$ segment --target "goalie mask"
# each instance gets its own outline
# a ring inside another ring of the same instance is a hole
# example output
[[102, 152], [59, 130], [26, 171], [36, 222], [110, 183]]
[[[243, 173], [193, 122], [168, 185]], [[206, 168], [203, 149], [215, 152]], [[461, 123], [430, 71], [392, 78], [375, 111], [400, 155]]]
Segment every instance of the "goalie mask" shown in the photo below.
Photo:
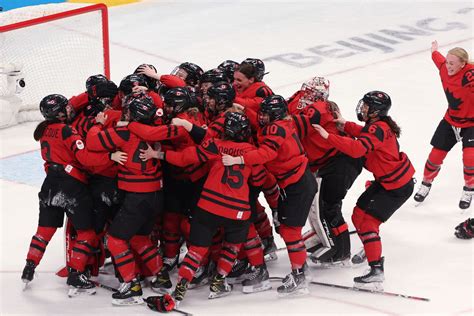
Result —
[[330, 81], [322, 77], [315, 77], [302, 84], [301, 89], [299, 89], [303, 92], [299, 101], [300, 109], [302, 109], [315, 102], [319, 100], [325, 101], [328, 99], [329, 93]]
[[384, 117], [388, 115], [388, 112], [391, 107], [391, 100], [388, 94], [381, 91], [373, 91], [366, 93], [363, 97], [358, 103], [356, 110], [357, 117], [359, 121], [367, 122], [369, 119], [377, 117]]

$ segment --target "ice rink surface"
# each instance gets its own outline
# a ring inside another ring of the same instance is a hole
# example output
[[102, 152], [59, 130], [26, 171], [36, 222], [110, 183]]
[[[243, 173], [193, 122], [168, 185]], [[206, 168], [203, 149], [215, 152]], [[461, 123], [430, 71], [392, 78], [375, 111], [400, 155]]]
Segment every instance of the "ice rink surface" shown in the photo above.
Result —
[[[409, 156], [417, 171], [416, 177], [421, 180], [424, 164], [430, 149], [429, 141], [447, 106], [436, 67], [430, 59], [431, 41], [437, 39], [443, 54], [455, 46], [463, 47], [474, 57], [473, 27], [474, 3], [469, 1], [159, 1], [148, 0], [139, 3], [109, 8], [112, 79], [117, 83], [142, 63], [152, 63], [162, 75], [168, 73], [178, 64], [185, 61], [195, 62], [207, 70], [227, 59], [241, 61], [249, 56], [264, 59], [268, 73], [263, 80], [278, 94], [288, 97], [307, 79], [315, 75], [326, 76], [331, 82], [330, 98], [338, 103], [346, 119], [355, 120], [355, 106], [364, 93], [375, 89], [387, 92], [392, 99], [391, 115], [402, 128], [401, 147]], [[229, 297], [211, 301], [207, 299], [208, 289], [190, 290], [180, 308], [195, 315], [347, 315], [470, 315], [474, 313], [473, 242], [456, 239], [453, 234], [455, 225], [472, 216], [472, 208], [462, 214], [457, 207], [463, 184], [461, 145], [457, 144], [449, 154], [427, 200], [418, 208], [412, 198], [380, 229], [385, 259], [386, 291], [431, 298], [431, 302], [424, 302], [310, 285], [311, 295], [303, 298], [278, 299], [275, 290], [255, 294], [243, 295], [239, 286]], [[37, 123], [28, 123], [0, 131], [0, 226], [0, 314], [47, 315], [57, 314], [106, 315], [130, 314], [137, 315], [153, 315], [145, 306], [125, 307], [112, 307], [110, 293], [99, 288], [95, 296], [68, 299], [65, 281], [53, 273], [63, 264], [64, 258], [62, 229], [58, 232], [49, 245], [34, 280], [27, 291], [23, 292], [20, 277], [30, 240], [36, 229], [38, 212], [37, 196], [44, 174], [37, 144], [31, 136]], [[352, 278], [364, 272], [365, 266], [320, 270], [309, 264], [313, 280], [352, 286]], [[357, 198], [364, 190], [363, 183], [373, 177], [364, 171], [346, 197], [343, 208], [348, 223]], [[280, 251], [279, 260], [268, 265], [271, 276], [283, 276], [290, 271], [286, 252]], [[104, 275], [100, 279], [109, 285], [119, 286], [110, 276]], [[357, 251], [361, 244], [357, 237], [352, 236], [353, 251]]]

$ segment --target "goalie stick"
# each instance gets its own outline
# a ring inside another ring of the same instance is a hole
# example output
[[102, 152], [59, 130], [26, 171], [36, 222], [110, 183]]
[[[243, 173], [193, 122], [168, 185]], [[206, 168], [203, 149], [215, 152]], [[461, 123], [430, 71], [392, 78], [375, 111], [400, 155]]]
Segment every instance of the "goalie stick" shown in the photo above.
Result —
[[[431, 300], [428, 298], [408, 295], [390, 292], [384, 291], [378, 291], [366, 289], [357, 288], [353, 286], [347, 286], [335, 284], [319, 282], [315, 281], [310, 281], [309, 283], [311, 284], [323, 286], [336, 288], [350, 290], [354, 291], [361, 292], [376, 294], [388, 296], [400, 297], [403, 298], [416, 300], [429, 302]], [[283, 280], [283, 278], [281, 277], [271, 277], [268, 279], [273, 280]]]
[[[96, 286], [112, 292], [118, 292], [118, 289], [115, 288], [99, 282], [95, 280], [91, 280], [92, 283]], [[179, 313], [185, 316], [192, 316], [194, 315], [178, 309], [174, 309], [171, 311]]]

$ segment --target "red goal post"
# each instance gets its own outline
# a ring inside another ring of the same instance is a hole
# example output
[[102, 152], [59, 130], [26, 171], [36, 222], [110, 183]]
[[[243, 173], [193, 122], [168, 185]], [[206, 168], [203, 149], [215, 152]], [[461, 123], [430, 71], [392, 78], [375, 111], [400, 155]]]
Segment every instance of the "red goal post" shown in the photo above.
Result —
[[[53, 93], [59, 93], [69, 97], [85, 91], [85, 81], [90, 75], [103, 74], [110, 78], [108, 15], [107, 5], [99, 4], [85, 6], [69, 3], [61, 3], [26, 7], [5, 12], [0, 15], [0, 103], [1, 109], [0, 128], [27, 121], [41, 120], [38, 109], [39, 103], [44, 96]], [[19, 82], [23, 78], [24, 88]], [[8, 115], [14, 116], [7, 120]]]

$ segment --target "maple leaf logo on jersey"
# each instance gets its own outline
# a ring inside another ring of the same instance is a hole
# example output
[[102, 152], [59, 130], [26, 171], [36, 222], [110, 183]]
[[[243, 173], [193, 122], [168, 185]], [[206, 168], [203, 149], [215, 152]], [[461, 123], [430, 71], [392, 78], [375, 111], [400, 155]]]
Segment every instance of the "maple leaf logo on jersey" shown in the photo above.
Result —
[[459, 106], [462, 104], [462, 100], [454, 97], [453, 93], [450, 92], [449, 89], [446, 89], [445, 92], [448, 102], [449, 109], [450, 108], [454, 110], [459, 110]]

